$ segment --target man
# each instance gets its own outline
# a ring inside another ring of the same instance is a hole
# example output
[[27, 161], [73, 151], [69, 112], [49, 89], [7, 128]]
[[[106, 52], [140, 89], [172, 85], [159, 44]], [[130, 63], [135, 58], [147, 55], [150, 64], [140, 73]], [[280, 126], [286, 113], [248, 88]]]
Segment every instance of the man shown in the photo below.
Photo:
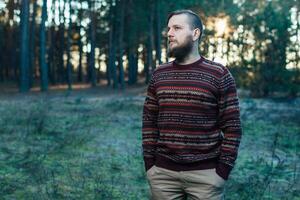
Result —
[[161, 200], [183, 199], [187, 198], [205, 200], [223, 199], [224, 184], [227, 179], [237, 157], [238, 149], [242, 133], [240, 120], [239, 105], [234, 79], [228, 69], [220, 64], [206, 59], [199, 54], [198, 48], [203, 30], [201, 19], [191, 10], [179, 10], [171, 13], [168, 18], [168, 30], [167, 34], [169, 43], [168, 56], [175, 57], [174, 61], [159, 66], [153, 73], [148, 88], [144, 105], [142, 135], [143, 133], [143, 152], [146, 171], [151, 190], [152, 199]]

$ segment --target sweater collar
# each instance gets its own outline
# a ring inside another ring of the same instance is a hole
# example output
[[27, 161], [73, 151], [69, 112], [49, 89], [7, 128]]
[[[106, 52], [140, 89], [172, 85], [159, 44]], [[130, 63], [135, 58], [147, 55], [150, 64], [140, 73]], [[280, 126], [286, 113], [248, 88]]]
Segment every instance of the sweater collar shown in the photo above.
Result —
[[201, 55], [200, 58], [194, 62], [192, 63], [182, 65], [184, 64], [178, 64], [175, 59], [173, 62], [173, 66], [175, 67], [182, 68], [186, 68], [194, 66], [200, 64], [203, 60], [204, 59]]

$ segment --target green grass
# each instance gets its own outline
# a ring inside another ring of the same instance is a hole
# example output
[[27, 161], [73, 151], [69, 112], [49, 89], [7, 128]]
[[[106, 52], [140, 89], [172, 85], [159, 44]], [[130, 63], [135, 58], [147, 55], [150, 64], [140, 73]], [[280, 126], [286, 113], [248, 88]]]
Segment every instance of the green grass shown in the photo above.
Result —
[[[4, 99], [0, 101], [0, 198], [7, 199], [134, 199], [143, 200], [149, 197], [149, 190], [144, 171], [141, 148], [141, 122], [142, 106], [144, 98], [140, 96], [128, 96], [112, 95], [107, 97], [84, 95], [61, 96], [41, 95], [36, 97], [16, 98]], [[241, 99], [241, 105], [242, 119], [244, 132], [237, 163], [226, 186], [226, 199], [300, 199], [299, 176], [299, 153], [300, 145], [299, 100], [291, 101], [279, 101], [259, 99]]]

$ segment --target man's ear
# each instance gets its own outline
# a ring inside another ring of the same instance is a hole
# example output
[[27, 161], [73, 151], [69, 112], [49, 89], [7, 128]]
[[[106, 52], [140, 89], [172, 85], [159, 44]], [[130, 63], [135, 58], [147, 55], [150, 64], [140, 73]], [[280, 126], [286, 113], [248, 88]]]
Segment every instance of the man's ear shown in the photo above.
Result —
[[195, 40], [199, 39], [201, 32], [199, 28], [195, 28], [197, 29], [194, 29], [193, 34], [193, 41], [197, 41]]

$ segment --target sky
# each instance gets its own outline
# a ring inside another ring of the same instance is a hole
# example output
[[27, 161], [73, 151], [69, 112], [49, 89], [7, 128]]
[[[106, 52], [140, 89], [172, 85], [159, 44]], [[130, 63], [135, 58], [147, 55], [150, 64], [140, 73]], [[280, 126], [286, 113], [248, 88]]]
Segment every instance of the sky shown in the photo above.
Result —
[[5, 3], [2, 1], [0, 1], [0, 10], [4, 9], [5, 7]]

